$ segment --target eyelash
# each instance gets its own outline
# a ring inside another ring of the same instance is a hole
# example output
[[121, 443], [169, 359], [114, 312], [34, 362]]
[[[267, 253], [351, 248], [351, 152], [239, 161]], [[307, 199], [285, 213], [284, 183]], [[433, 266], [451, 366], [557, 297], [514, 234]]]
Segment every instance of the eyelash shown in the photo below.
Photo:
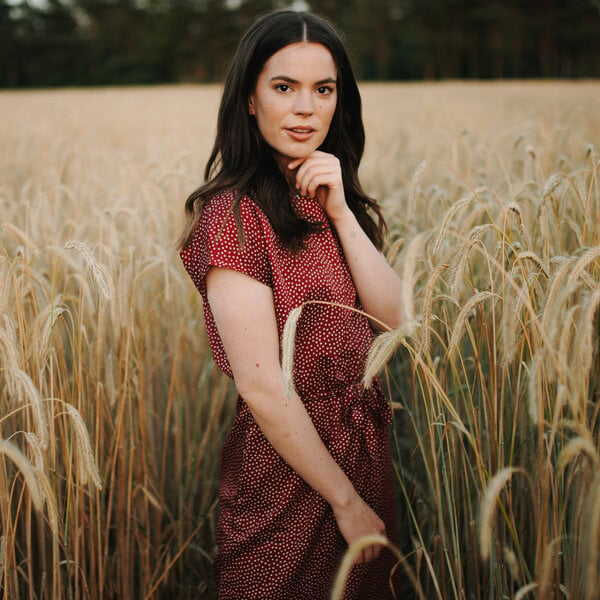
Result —
[[[321, 86], [316, 89], [320, 95], [328, 95], [334, 92], [334, 88], [331, 86]], [[290, 89], [291, 86], [287, 84], [281, 83], [275, 85], [275, 89], [283, 93], [287, 93]]]

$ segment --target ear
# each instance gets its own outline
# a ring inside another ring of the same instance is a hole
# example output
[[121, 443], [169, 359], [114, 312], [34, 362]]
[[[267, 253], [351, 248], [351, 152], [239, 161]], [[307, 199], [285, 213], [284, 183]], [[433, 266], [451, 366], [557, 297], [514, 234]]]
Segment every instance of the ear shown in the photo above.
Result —
[[248, 102], [248, 106], [249, 114], [251, 115], [255, 115], [254, 99], [254, 95], [252, 93], [249, 97]]

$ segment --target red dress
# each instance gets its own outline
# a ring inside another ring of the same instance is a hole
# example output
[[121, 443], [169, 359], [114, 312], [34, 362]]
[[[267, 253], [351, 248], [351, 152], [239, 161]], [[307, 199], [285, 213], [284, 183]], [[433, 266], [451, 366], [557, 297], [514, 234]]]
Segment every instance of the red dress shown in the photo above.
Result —
[[[327, 600], [346, 545], [338, 529], [330, 505], [309, 486], [281, 459], [261, 432], [243, 399], [238, 398], [236, 417], [222, 449], [219, 488], [220, 513], [217, 530], [218, 553], [213, 566], [220, 600]], [[293, 382], [325, 444], [361, 496], [385, 522], [389, 539], [397, 539], [388, 430], [392, 414], [378, 383], [366, 391], [360, 384], [365, 358], [374, 335], [365, 317], [349, 309], [311, 304], [304, 307], [297, 326]], [[234, 193], [223, 193], [208, 202], [191, 243], [180, 253], [185, 267], [203, 297], [206, 327], [214, 360], [227, 375], [232, 375], [206, 296], [205, 277], [211, 265], [238, 270], [272, 288], [280, 338], [289, 312], [308, 300], [324, 300], [360, 309], [357, 294], [335, 231], [328, 227], [307, 237], [305, 248], [296, 255], [283, 248], [264, 213], [248, 196], [240, 199], [241, 221], [245, 238], [240, 242], [233, 209]], [[353, 567], [346, 589], [345, 600], [391, 599], [389, 576], [395, 560], [385, 549], [377, 560]], [[327, 223], [326, 215], [316, 200], [296, 196], [291, 200], [298, 214], [310, 220]]]

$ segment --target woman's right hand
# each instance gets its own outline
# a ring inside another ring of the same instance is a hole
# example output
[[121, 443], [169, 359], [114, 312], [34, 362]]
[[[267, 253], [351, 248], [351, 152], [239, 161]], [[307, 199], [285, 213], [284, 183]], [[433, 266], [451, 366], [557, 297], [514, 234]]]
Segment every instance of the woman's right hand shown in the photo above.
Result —
[[[361, 537], [368, 535], [379, 535], [386, 536], [385, 525], [375, 512], [363, 501], [358, 494], [354, 493], [351, 501], [343, 506], [332, 506], [335, 518], [339, 529], [349, 546]], [[378, 557], [381, 551], [382, 546], [378, 545], [373, 545], [365, 548], [355, 561], [355, 565], [364, 562], [368, 562]]]

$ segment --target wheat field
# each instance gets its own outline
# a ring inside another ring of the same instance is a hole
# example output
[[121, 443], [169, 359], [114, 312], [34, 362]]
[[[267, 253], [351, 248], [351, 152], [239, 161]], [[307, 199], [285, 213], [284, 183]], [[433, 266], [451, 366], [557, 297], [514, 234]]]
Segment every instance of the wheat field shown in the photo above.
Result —
[[[365, 377], [380, 373], [395, 413], [392, 436], [402, 534], [393, 544], [415, 597], [438, 599], [566, 598], [591, 600], [600, 596], [600, 493], [598, 311], [600, 304], [600, 83], [590, 82], [363, 84], [367, 146], [360, 176], [366, 189], [383, 204], [390, 230], [386, 254], [406, 283], [404, 327], [378, 336]], [[0, 596], [13, 599], [215, 598], [209, 570], [214, 555], [215, 495], [219, 448], [232, 416], [234, 389], [213, 365], [205, 338], [199, 299], [173, 248], [183, 223], [183, 199], [197, 186], [213, 140], [219, 86], [173, 87], [1, 92], [0, 97]]]

